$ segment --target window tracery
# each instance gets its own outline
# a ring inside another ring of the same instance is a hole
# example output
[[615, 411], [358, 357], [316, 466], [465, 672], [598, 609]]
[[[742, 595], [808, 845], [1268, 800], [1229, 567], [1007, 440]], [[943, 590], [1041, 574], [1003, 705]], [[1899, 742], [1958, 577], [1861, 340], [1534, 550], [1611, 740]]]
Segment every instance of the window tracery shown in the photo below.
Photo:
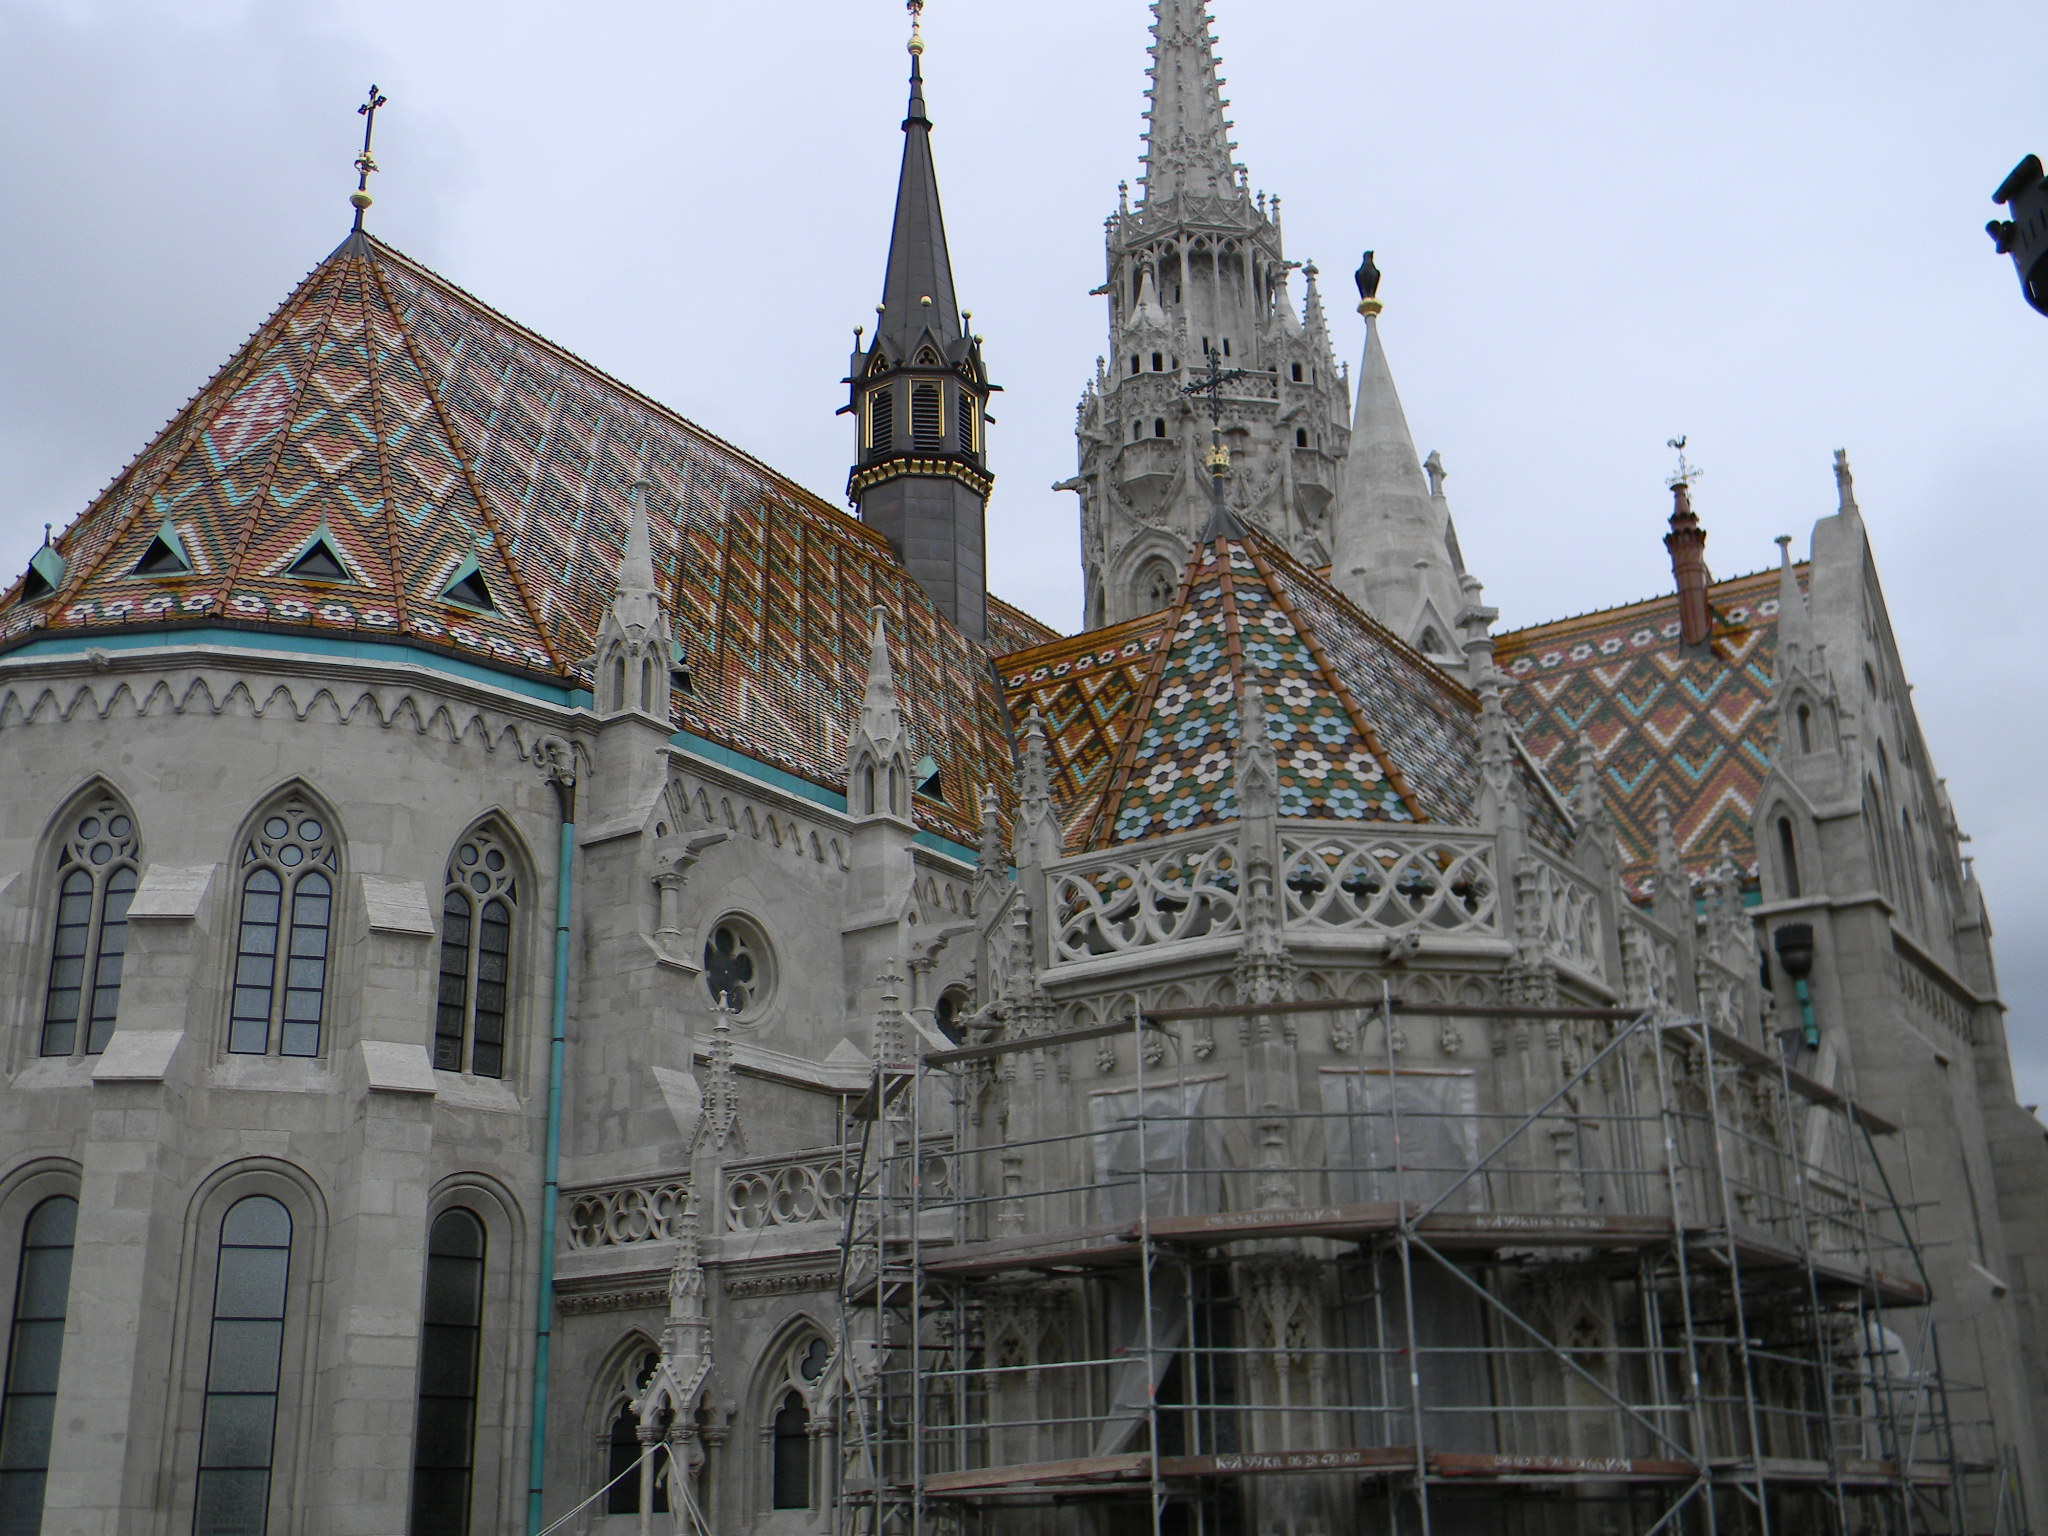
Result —
[[516, 865], [502, 841], [488, 830], [471, 834], [451, 856], [444, 884], [443, 925], [433, 1064], [439, 1070], [466, 1071], [478, 1077], [504, 1077], [514, 926], [519, 896]]
[[772, 986], [772, 954], [763, 935], [752, 923], [736, 915], [721, 918], [711, 929], [704, 948], [704, 980], [711, 997], [740, 1017], [753, 1017], [765, 1003]]
[[232, 988], [228, 1049], [231, 1053], [309, 1057], [319, 1055], [328, 975], [335, 883], [339, 870], [338, 841], [320, 812], [295, 795], [263, 815], [241, 856], [238, 939]]
[[57, 902], [40, 1043], [44, 1057], [103, 1052], [115, 1026], [124, 960], [128, 910], [139, 881], [139, 841], [131, 814], [110, 795], [99, 797], [71, 821], [58, 862]]

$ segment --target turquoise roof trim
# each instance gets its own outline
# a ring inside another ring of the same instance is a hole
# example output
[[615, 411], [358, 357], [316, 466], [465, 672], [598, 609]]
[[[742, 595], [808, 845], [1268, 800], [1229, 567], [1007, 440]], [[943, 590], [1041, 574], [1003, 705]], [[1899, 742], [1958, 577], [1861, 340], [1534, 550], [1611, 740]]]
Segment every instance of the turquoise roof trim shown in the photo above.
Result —
[[409, 664], [571, 709], [589, 709], [595, 702], [589, 689], [551, 684], [407, 644], [370, 639], [345, 640], [255, 628], [246, 629], [205, 626], [178, 626], [151, 631], [78, 631], [47, 635], [0, 655], [0, 665], [19, 657], [81, 653], [93, 649], [122, 650], [165, 649], [188, 645], [213, 645], [236, 649], [301, 654]]

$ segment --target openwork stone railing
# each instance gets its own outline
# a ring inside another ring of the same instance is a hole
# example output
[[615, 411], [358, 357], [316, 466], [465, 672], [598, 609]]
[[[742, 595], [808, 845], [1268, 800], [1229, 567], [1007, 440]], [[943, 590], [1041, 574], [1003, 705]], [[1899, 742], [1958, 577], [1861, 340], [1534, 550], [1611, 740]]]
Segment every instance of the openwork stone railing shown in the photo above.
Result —
[[1288, 832], [1282, 839], [1282, 871], [1288, 925], [1349, 930], [1400, 930], [1418, 926], [1442, 932], [1494, 934], [1501, 930], [1493, 844], [1487, 839], [1344, 831]]
[[1049, 876], [1058, 960], [1073, 961], [1131, 951], [1148, 946], [1234, 932], [1239, 928], [1239, 876], [1235, 838], [1213, 836], [1134, 849], [1127, 857], [1055, 868]]
[[1699, 1011], [1706, 1021], [1737, 1035], [1745, 1034], [1746, 977], [1714, 956], [1702, 954], [1696, 963], [1696, 981], [1699, 999]]
[[1604, 960], [1599, 897], [1589, 885], [1539, 857], [1524, 863], [1524, 897], [1533, 904], [1532, 917], [1545, 955], [1591, 977], [1601, 975]]
[[764, 1161], [729, 1169], [726, 1180], [725, 1213], [728, 1230], [753, 1230], [843, 1219], [846, 1190], [846, 1175], [841, 1153], [837, 1149], [788, 1159]]
[[688, 1203], [688, 1181], [681, 1176], [649, 1181], [576, 1191], [569, 1194], [565, 1225], [568, 1246], [572, 1250], [586, 1250], [672, 1239], [680, 1235], [680, 1222]]
[[1624, 976], [1624, 996], [1628, 1006], [1648, 1009], [1661, 1016], [1673, 1016], [1681, 1011], [1678, 944], [1670, 934], [1633, 909], [1624, 909], [1620, 934]]

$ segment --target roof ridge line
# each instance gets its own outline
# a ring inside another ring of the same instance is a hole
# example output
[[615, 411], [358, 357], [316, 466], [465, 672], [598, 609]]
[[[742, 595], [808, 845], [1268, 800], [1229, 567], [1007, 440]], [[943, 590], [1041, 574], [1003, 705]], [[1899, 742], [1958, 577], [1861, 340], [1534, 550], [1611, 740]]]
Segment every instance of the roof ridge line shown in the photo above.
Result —
[[1181, 582], [1175, 600], [1168, 608], [1163, 641], [1151, 657], [1143, 685], [1132, 705], [1132, 728], [1118, 746], [1095, 806], [1086, 819], [1081, 841], [1084, 847], [1094, 844], [1103, 821], [1127, 787], [1144, 729], [1171, 653], [1174, 634], [1190, 603], [1201, 552], [1210, 542], [1202, 539], [1196, 543], [1183, 567]]
[[1416, 823], [1428, 823], [1432, 820], [1365, 714], [1352, 689], [1333, 665], [1309, 625], [1304, 624], [1301, 617], [1262, 561], [1262, 551], [1247, 543], [1247, 554], [1264, 579], [1273, 599], [1285, 613], [1327, 682], [1336, 690], [1354, 726], [1376, 758]]
[[[1632, 600], [1608, 607], [1591, 609], [1502, 631], [1496, 641], [1532, 634], [1536, 631], [1605, 616], [1617, 616], [1630, 610], [1664, 602], [1676, 602], [1676, 595], [1675, 591]], [[1766, 577], [1776, 578], [1780, 573], [1780, 567], [1768, 567], [1740, 575], [1722, 578], [1709, 583], [1707, 590], [1710, 594], [1718, 588], [1732, 586]], [[1791, 562], [1795, 572], [1811, 572], [1812, 560], [1810, 556], [1807, 560]]]
[[421, 360], [410, 333], [369, 257], [364, 257], [365, 265], [396, 325], [426, 395], [448, 439], [458, 467], [473, 497], [516, 591], [528, 623], [559, 672], [574, 676], [573, 669], [563, 661], [525, 586], [497, 518], [476, 477], [476, 471], [430, 373]]
[[[140, 494], [90, 564], [74, 563], [53, 599], [53, 608], [59, 608], [102, 568], [154, 496], [184, 462], [205, 432], [195, 425], [205, 403], [218, 392], [231, 396], [248, 377], [267, 334], [274, 331], [332, 259], [331, 255], [309, 269], [235, 353], [222, 363], [104, 488], [90, 500], [54, 542], [60, 545], [94, 510], [114, 496], [142, 462], [182, 420], [187, 429], [148, 488]], [[14, 601], [14, 587], [0, 598], [0, 608]], [[222, 382], [233, 371], [231, 385]]]
[[[410, 611], [409, 596], [401, 553], [397, 514], [390, 472], [390, 456], [384, 428], [383, 394], [384, 386], [378, 363], [378, 344], [373, 334], [367, 305], [364, 314], [365, 364], [369, 379], [371, 427], [375, 440], [388, 568], [391, 574], [396, 625], [400, 633], [408, 632]], [[380, 282], [377, 290], [387, 312], [403, 336], [403, 327]]]
[[819, 494], [793, 480], [747, 450], [732, 443], [571, 350], [516, 321], [460, 285], [366, 231], [365, 240], [381, 256], [451, 292], [538, 349], [591, 374], [652, 413], [672, 421], [707, 443], [735, 456], [777, 488], [788, 489], [837, 521], [860, 531], [867, 541], [887, 546], [887, 540]]
[[1254, 536], [1262, 540], [1260, 553], [1284, 570], [1320, 584], [1340, 606], [1379, 637], [1421, 665], [1425, 676], [1475, 713], [1481, 705], [1476, 690], [1458, 681], [1426, 655], [1407, 642], [1346, 595], [1342, 590], [1255, 529]]
[[1155, 610], [1118, 623], [1059, 637], [1010, 652], [991, 654], [991, 659], [998, 663], [1008, 664], [1062, 647], [1073, 646], [1084, 650], [1138, 635], [1155, 632], [1160, 626], [1160, 614], [1169, 610]]
[[341, 297], [342, 282], [351, 263], [361, 258], [350, 253], [337, 268], [323, 263], [323, 269], [332, 271], [331, 292], [309, 355], [305, 375], [293, 392], [291, 409], [284, 417], [269, 448], [263, 470], [256, 479], [248, 502], [249, 512], [222, 576], [223, 586], [230, 591], [237, 582], [259, 523], [284, 451], [291, 438], [291, 430], [303, 407], [305, 394], [315, 378]]

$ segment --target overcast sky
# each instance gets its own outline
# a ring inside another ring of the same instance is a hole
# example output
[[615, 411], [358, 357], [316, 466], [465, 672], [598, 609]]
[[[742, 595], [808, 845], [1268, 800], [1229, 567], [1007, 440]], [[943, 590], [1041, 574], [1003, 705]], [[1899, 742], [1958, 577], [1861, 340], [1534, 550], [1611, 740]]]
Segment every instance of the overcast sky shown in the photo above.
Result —
[[[1848, 448], [1922, 718], [1991, 898], [2025, 1101], [2048, 1100], [2048, 798], [2038, 790], [2048, 543], [2048, 331], [1983, 233], [1991, 190], [2027, 150], [2048, 151], [2048, 104], [2038, 88], [2040, 1], [1939, 6], [1883, 0], [1557, 0], [1214, 0], [1237, 136], [1254, 185], [1283, 195], [1288, 253], [1326, 266], [1342, 356], [1362, 343], [1344, 278], [1368, 244], [1385, 272], [1383, 332], [1420, 449], [1442, 451], [1465, 553], [1510, 627], [1622, 602], [1665, 587], [1666, 438], [1687, 432], [1716, 574], [1755, 570], [1832, 508], [1831, 450]], [[9, 149], [0, 159], [0, 565], [18, 569], [50, 520], [62, 528], [345, 231], [363, 87], [384, 86], [372, 228], [413, 257], [837, 502], [851, 448], [840, 383], [852, 331], [878, 298], [904, 96], [903, 9], [895, 0], [603, 0], [0, 0], [0, 57], [9, 61]], [[1137, 167], [1147, 13], [1143, 0], [931, 0], [927, 72], [956, 276], [999, 384], [990, 537], [995, 589], [1065, 629], [1079, 619], [1075, 500], [1048, 487], [1074, 471], [1073, 406], [1104, 342], [1101, 221]]]

